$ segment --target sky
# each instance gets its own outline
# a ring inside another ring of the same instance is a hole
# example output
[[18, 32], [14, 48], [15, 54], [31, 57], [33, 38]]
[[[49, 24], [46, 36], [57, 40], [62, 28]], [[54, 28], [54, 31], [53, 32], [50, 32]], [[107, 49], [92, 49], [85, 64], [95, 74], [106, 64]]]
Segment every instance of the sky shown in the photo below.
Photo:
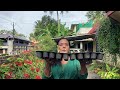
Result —
[[[29, 34], [33, 32], [35, 24], [35, 21], [40, 20], [41, 20], [42, 16], [46, 15], [50, 15], [49, 12], [45, 13], [44, 11], [0, 11], [0, 30], [4, 30], [2, 29], [8, 30], [12, 30], [13, 28], [13, 26], [12, 25], [14, 21], [15, 25], [14, 27], [17, 32], [20, 33], [25, 34], [23, 35], [27, 36], [27, 40], [29, 38]], [[69, 27], [70, 29], [71, 24], [73, 24], [84, 23], [88, 21], [88, 18], [84, 15], [86, 15], [87, 11], [68, 11], [68, 13], [64, 12], [63, 16], [62, 14], [59, 14], [60, 20], [61, 18], [61, 23], [66, 23], [66, 27]], [[57, 16], [55, 11], [51, 16], [53, 18], [57, 20]]]

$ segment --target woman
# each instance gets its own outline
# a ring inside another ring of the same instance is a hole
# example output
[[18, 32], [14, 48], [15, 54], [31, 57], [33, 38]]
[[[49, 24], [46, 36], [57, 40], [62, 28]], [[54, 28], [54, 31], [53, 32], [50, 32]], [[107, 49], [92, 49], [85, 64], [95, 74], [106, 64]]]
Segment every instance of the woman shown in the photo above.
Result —
[[[42, 78], [45, 79], [85, 79], [87, 78], [88, 74], [87, 70], [86, 65], [85, 63], [81, 63], [77, 60], [70, 60], [66, 61], [63, 59], [59, 62], [55, 61], [54, 64], [51, 64], [50, 60], [46, 60], [46, 64], [43, 76]], [[70, 46], [69, 42], [66, 38], [62, 38], [58, 41], [57, 45], [58, 43], [58, 53], [68, 53], [70, 48]]]

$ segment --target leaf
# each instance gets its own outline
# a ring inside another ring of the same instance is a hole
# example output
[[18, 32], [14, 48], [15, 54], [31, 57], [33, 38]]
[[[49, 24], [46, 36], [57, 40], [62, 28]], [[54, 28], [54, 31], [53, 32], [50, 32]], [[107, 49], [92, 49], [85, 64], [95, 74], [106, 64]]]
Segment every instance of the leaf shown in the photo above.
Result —
[[115, 69], [113, 72], [115, 73], [119, 71], [119, 69]]
[[115, 67], [113, 69], [112, 67], [112, 72], [115, 72], [116, 70], [120, 70]]
[[111, 71], [111, 69], [107, 63], [106, 65], [106, 69], [107, 71]]

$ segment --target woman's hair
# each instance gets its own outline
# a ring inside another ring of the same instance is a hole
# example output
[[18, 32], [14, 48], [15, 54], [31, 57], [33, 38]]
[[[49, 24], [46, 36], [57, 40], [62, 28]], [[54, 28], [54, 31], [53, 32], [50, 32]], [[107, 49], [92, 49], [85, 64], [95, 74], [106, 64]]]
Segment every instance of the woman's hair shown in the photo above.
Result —
[[61, 37], [61, 38], [57, 40], [57, 46], [62, 39], [66, 39], [68, 42], [70, 47], [70, 43], [68, 39], [64, 37]]

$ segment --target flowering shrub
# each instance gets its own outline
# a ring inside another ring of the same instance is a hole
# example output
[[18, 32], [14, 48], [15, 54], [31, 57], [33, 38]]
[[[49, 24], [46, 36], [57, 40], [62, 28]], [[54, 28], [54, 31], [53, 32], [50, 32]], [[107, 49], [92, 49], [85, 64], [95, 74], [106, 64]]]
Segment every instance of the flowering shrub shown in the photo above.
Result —
[[31, 51], [26, 51], [22, 52], [19, 56], [14, 56], [7, 59], [11, 62], [7, 64], [4, 63], [0, 65], [0, 78], [3, 79], [42, 79], [42, 75], [44, 66], [44, 60], [41, 59], [35, 56], [35, 53]]

